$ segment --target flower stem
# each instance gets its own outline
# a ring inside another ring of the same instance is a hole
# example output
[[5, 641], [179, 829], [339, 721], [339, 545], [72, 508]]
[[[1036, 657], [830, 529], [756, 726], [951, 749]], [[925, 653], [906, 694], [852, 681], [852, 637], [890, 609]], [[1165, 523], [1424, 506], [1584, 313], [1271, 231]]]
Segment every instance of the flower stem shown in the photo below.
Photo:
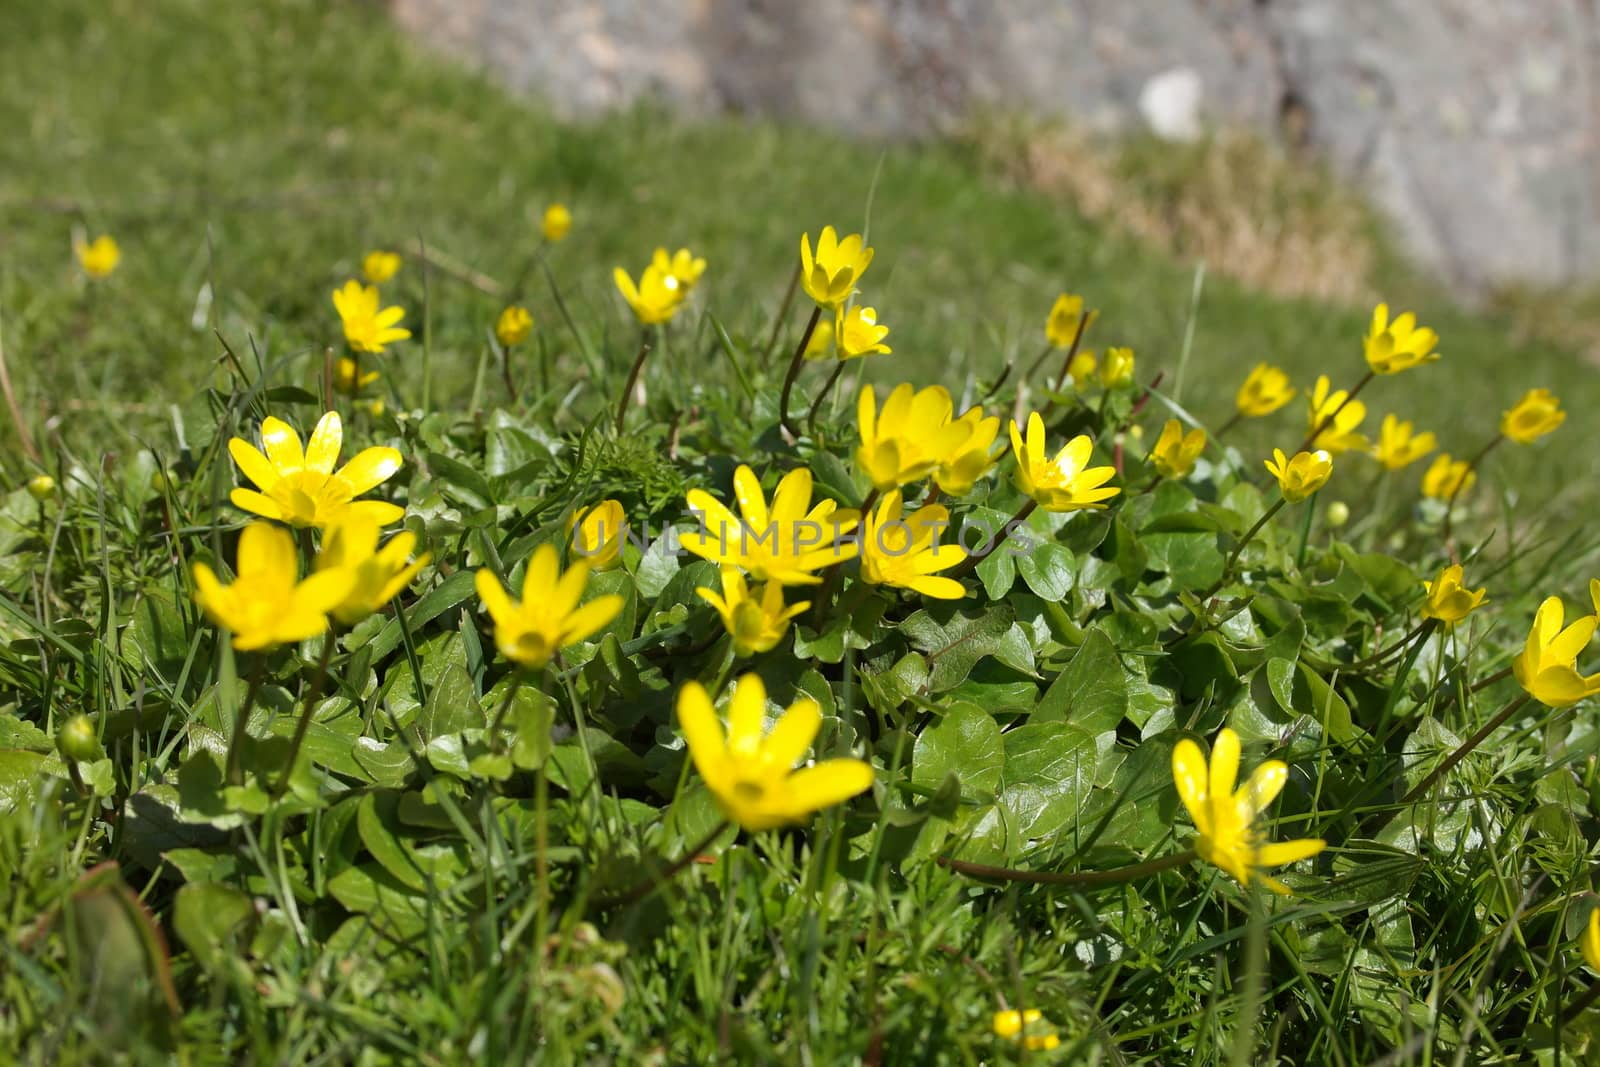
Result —
[[789, 419], [789, 405], [793, 387], [799, 375], [804, 359], [804, 354], [822, 314], [822, 307], [818, 305], [814, 307], [792, 356], [785, 376], [780, 397], [780, 425], [793, 437], [798, 438], [798, 431]]
[[325, 685], [332, 654], [336, 641], [335, 636], [331, 630], [323, 633], [323, 644], [316, 671], [303, 696], [300, 713], [291, 742], [287, 760], [271, 794], [275, 798], [281, 796], [288, 788], [295, 762], [312, 718], [313, 705], [320, 696]]
[[511, 684], [500, 704], [490, 725], [489, 734], [491, 749], [498, 753], [501, 749], [501, 728], [513, 702], [525, 680], [525, 671], [519, 667], [514, 671]]
[[244, 701], [236, 713], [225, 761], [227, 784], [234, 786], [243, 785], [242, 753], [243, 741], [246, 734], [246, 725], [262, 684], [265, 671], [265, 656], [258, 656], [255, 667], [250, 677]]
[[1572, 1020], [1600, 999], [1600, 981], [1596, 981], [1582, 994], [1569, 1003], [1560, 1013], [1560, 1018], [1563, 1022]]
[[1370, 370], [1348, 391], [1344, 399], [1330, 413], [1314, 423], [1306, 436], [1295, 451], [1296, 453], [1305, 451], [1312, 447], [1316, 440], [1336, 419], [1346, 406], [1354, 400], [1359, 392], [1375, 378], [1375, 372]]
[[1425, 619], [1396, 642], [1377, 652], [1344, 666], [1342, 670], [1352, 670], [1369, 666], [1375, 666], [1406, 647], [1410, 642], [1431, 632], [1438, 624], [1438, 619]]
[[1186, 865], [1196, 858], [1195, 850], [1189, 849], [1178, 853], [1132, 865], [1101, 871], [1067, 872], [1032, 871], [983, 865], [941, 856], [938, 860], [939, 865], [970, 877], [990, 880], [1085, 887], [1116, 885]]
[[841, 359], [836, 361], [834, 369], [810, 407], [806, 419], [807, 433], [814, 433], [815, 424], [819, 414], [820, 408], [839, 380], [845, 368], [845, 361]]
[[697, 859], [728, 827], [726, 820], [718, 822], [704, 838], [692, 847], [685, 850], [681, 856], [666, 867], [639, 882], [621, 895], [600, 901], [602, 907], [619, 907], [629, 905], [643, 899], [668, 882]]
[[1275, 514], [1284, 507], [1287, 502], [1286, 498], [1280, 497], [1249, 529], [1235, 546], [1227, 560], [1220, 578], [1199, 599], [1205, 600], [1216, 594], [1227, 582], [1242, 551], [1254, 537]]
[[1516, 698], [1463, 742], [1437, 767], [1416, 786], [1405, 794], [1400, 801], [1401, 805], [1409, 804], [1417, 800], [1467, 755], [1477, 747], [1492, 733], [1507, 721], [1531, 699], [1526, 693]]
[[[1091, 315], [1090, 309], [1085, 308], [1080, 315], [1072, 342], [1068, 348], [1059, 373], [1056, 380], [1054, 391], [1059, 394], [1064, 390], [1069, 374], [1072, 362], [1077, 354]], [[1053, 400], [1046, 410], [1053, 406]]]
[[[948, 576], [958, 580], [973, 572], [978, 565], [998, 548], [1001, 542], [1001, 530], [985, 545], [983, 551], [970, 554], [960, 563], [946, 572]], [[1036, 499], [1030, 498], [1005, 525], [1007, 529], [1026, 520], [1039, 507]]]
[[1213, 441], [1219, 439], [1238, 424], [1243, 419], [1243, 413], [1236, 411], [1233, 415], [1222, 424], [1223, 425], [1209, 435], [1209, 439]]
[[615, 423], [616, 432], [620, 436], [623, 432], [626, 416], [634, 390], [648, 356], [652, 349], [651, 341], [652, 337], [651, 328], [646, 326], [641, 329], [640, 347], [628, 375], [619, 401]]
[[769, 359], [780, 335], [783, 324], [788, 314], [799, 286], [802, 267], [797, 263], [776, 316], [763, 355], [764, 360]]
[[1454, 507], [1457, 498], [1464, 489], [1468, 474], [1475, 473], [1479, 464], [1499, 443], [1505, 439], [1503, 434], [1497, 433], [1474, 455], [1466, 461], [1466, 470], [1461, 480], [1446, 502], [1446, 511], [1442, 526], [1442, 538], [1448, 540], [1452, 531]]

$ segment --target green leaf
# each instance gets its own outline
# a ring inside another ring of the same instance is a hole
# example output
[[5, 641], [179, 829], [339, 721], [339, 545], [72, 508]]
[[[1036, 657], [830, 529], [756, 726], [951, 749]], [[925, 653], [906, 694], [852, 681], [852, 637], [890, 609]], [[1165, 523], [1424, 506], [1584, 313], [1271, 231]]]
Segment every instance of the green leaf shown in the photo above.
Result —
[[990, 553], [976, 566], [976, 573], [983, 585], [986, 597], [992, 601], [999, 601], [1010, 591], [1016, 578], [1017, 570], [1015, 558], [1010, 552], [1001, 549]]
[[969, 799], [991, 797], [999, 787], [1005, 760], [1004, 747], [999, 726], [984, 708], [968, 703], [959, 703], [950, 707], [936, 723], [922, 732], [915, 742], [911, 778], [913, 786], [930, 793], [937, 790], [947, 775], [954, 775], [960, 780], [962, 796]]
[[1213, 532], [1197, 533], [1157, 533], [1143, 535], [1141, 543], [1148, 556], [1148, 569], [1169, 575], [1178, 588], [1191, 590], [1208, 588], [1222, 576], [1224, 560]]
[[[1076, 578], [1076, 561], [1071, 551], [1064, 546], [1053, 542], [1045, 542], [1016, 557], [1014, 566], [1030, 590], [1045, 601], [1060, 602], [1071, 592]], [[1007, 554], [1003, 548], [993, 555]]]
[[1097, 759], [1094, 734], [1075, 725], [1058, 721], [1025, 725], [1004, 735], [1005, 763], [1003, 776], [1004, 784], [996, 802], [1005, 812], [1015, 840], [1024, 841], [1044, 838], [1074, 819], [1085, 804], [1094, 783]]
[[14, 749], [0, 750], [0, 815], [12, 812], [22, 806], [38, 780], [40, 769], [46, 758], [43, 753]]
[[473, 680], [464, 667], [452, 664], [443, 673], [438, 682], [431, 690], [427, 707], [417, 721], [418, 729], [425, 740], [471, 728], [481, 728], [486, 725], [484, 712], [477, 698]]
[[399, 796], [391, 792], [367, 793], [361, 798], [357, 811], [357, 827], [362, 843], [377, 862], [395, 879], [411, 889], [424, 891], [431, 887], [447, 887], [467, 871], [466, 847], [458, 840], [437, 844], [416, 845], [404, 837], [404, 827], [398, 817]]
[[999, 651], [1011, 632], [1014, 618], [1011, 608], [1003, 603], [984, 610], [968, 606], [941, 604], [916, 612], [900, 625], [901, 632], [915, 648], [926, 653], [930, 669], [928, 690], [933, 693], [943, 692], [964, 680], [978, 661]]
[[361, 737], [356, 740], [351, 750], [352, 758], [367, 778], [375, 784], [390, 788], [398, 788], [404, 785], [416, 771], [416, 764], [404, 744], [399, 742], [384, 743], [370, 737]]
[[240, 946], [248, 941], [256, 912], [250, 897], [231, 887], [215, 883], [190, 883], [181, 887], [175, 896], [173, 908], [173, 928], [192, 955], [208, 971], [218, 971], [240, 954]]
[[1044, 693], [1032, 718], [1036, 722], [1065, 720], [1094, 734], [1116, 728], [1128, 712], [1129, 696], [1126, 674], [1115, 646], [1105, 634], [1095, 629], [1089, 629], [1084, 642], [1066, 668]]

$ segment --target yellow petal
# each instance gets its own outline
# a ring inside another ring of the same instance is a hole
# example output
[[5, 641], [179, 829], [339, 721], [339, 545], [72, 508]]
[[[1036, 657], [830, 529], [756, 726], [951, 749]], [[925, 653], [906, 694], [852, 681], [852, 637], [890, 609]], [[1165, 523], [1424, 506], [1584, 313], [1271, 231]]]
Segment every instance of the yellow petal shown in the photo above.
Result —
[[815, 700], [803, 698], [794, 703], [775, 723], [763, 746], [764, 755], [775, 765], [785, 770], [792, 768], [810, 747], [820, 729], [822, 720], [820, 708]]
[[305, 462], [307, 468], [325, 474], [331, 474], [337, 461], [342, 442], [342, 426], [338, 412], [330, 411], [324, 414], [317, 424], [307, 444]]
[[402, 458], [398, 450], [390, 447], [372, 447], [364, 450], [356, 455], [338, 472], [338, 476], [351, 485], [352, 494], [358, 496], [386, 481], [402, 468]]

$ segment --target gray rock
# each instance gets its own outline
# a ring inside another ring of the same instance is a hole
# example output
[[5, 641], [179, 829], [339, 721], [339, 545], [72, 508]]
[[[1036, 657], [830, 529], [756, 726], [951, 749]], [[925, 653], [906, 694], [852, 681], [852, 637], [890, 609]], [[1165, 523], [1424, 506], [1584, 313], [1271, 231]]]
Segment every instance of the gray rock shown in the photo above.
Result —
[[585, 116], [651, 97], [687, 113], [747, 112], [834, 126], [855, 134], [896, 137], [935, 134], [982, 108], [1033, 111], [1108, 132], [1147, 127], [1164, 136], [1189, 137], [1197, 122], [1248, 128], [1314, 150], [1363, 187], [1394, 222], [1402, 242], [1420, 261], [1469, 290], [1511, 281], [1556, 283], [1600, 274], [1600, 251], [1593, 247], [1600, 210], [1595, 60], [1600, 54], [1600, 0], [735, 0], [390, 0], [397, 19], [419, 36], [483, 64], [519, 89], [539, 93], [564, 115]]

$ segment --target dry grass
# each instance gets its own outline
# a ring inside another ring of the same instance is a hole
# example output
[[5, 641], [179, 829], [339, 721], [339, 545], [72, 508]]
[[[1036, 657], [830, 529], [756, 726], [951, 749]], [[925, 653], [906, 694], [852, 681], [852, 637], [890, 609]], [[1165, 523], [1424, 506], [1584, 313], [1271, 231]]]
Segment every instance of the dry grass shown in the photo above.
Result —
[[1357, 195], [1341, 188], [1330, 176], [1251, 135], [1223, 132], [1191, 145], [1172, 144], [1145, 137], [1111, 141], [1062, 124], [1013, 119], [979, 123], [967, 135], [983, 161], [1014, 181], [1067, 200], [1087, 218], [1115, 228], [1178, 258], [1204, 261], [1208, 267], [1270, 294], [1363, 304], [1373, 297], [1371, 278], [1377, 255], [1373, 215]]

